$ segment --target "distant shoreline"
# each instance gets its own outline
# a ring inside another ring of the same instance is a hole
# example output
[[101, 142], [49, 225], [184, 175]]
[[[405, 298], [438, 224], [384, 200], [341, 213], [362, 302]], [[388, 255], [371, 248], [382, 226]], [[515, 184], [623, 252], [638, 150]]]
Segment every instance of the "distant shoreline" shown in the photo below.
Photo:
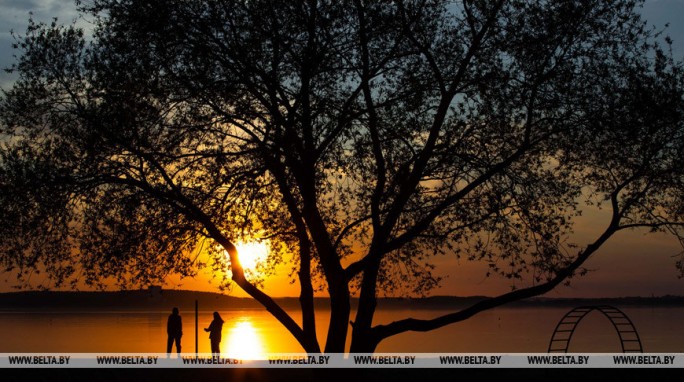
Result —
[[[163, 290], [159, 288], [147, 290], [109, 291], [93, 292], [61, 291], [25, 291], [0, 293], [0, 311], [21, 309], [26, 310], [72, 310], [76, 308], [83, 310], [103, 310], [112, 309], [135, 310], [166, 310], [175, 305], [184, 311], [194, 309], [195, 301], [199, 302], [200, 310], [253, 309], [264, 309], [255, 299], [229, 296], [218, 293], [180, 290]], [[501, 307], [574, 307], [587, 305], [640, 306], [649, 307], [684, 306], [684, 296], [668, 296], [654, 297], [588, 298], [557, 298], [537, 297], [507, 304]], [[486, 300], [486, 296], [459, 297], [453, 296], [435, 296], [424, 298], [380, 298], [377, 305], [381, 309], [457, 309], [467, 307], [479, 301]], [[298, 297], [282, 297], [274, 299], [285, 309], [292, 310], [299, 309]], [[327, 298], [315, 298], [316, 308], [326, 308], [328, 303]], [[356, 298], [351, 303], [356, 306]]]

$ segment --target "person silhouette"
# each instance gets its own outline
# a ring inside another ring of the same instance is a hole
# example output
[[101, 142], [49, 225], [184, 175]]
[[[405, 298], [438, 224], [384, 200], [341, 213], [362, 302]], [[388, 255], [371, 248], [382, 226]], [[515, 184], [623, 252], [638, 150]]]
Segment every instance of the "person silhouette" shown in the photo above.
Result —
[[174, 341], [179, 355], [181, 352], [182, 323], [181, 315], [180, 317], [178, 307], [174, 307], [171, 314], [169, 316], [167, 322], [167, 333], [168, 337], [167, 342], [167, 354], [171, 354], [172, 349]]
[[218, 312], [213, 312], [213, 320], [210, 324], [209, 327], [204, 329], [205, 331], [210, 333], [209, 337], [211, 344], [211, 350], [212, 356], [220, 356], [220, 346], [222, 327], [224, 322]]

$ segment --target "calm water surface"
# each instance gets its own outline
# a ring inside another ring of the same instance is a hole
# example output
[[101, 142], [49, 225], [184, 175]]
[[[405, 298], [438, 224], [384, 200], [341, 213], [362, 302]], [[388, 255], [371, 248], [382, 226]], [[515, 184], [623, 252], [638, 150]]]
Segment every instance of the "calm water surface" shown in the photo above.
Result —
[[[19, 352], [166, 352], [166, 320], [169, 312], [152, 311], [70, 312], [38, 312], [0, 311], [0, 353]], [[557, 323], [570, 308], [513, 307], [497, 309], [481, 313], [469, 320], [426, 333], [405, 333], [383, 341], [378, 347], [377, 352], [447, 352], [452, 353], [485, 352], [546, 352], [550, 338]], [[265, 353], [298, 352], [304, 351], [286, 330], [266, 312], [259, 310], [229, 310], [220, 312], [225, 322], [223, 329], [222, 351], [227, 357], [256, 358]], [[633, 322], [640, 335], [645, 352], [654, 353], [661, 352], [684, 353], [684, 307], [653, 308], [649, 307], [622, 308]], [[621, 352], [620, 341], [611, 324], [601, 313], [593, 311], [580, 323], [573, 337], [569, 352]], [[377, 314], [375, 323], [386, 323], [406, 317], [427, 318], [446, 312], [435, 310], [384, 310]], [[181, 311], [184, 327], [182, 342], [183, 352], [195, 352], [194, 311]], [[209, 336], [202, 329], [208, 326], [212, 318], [212, 311], [199, 311], [199, 352], [209, 352]], [[323, 343], [329, 314], [326, 310], [318, 310], [318, 335]]]

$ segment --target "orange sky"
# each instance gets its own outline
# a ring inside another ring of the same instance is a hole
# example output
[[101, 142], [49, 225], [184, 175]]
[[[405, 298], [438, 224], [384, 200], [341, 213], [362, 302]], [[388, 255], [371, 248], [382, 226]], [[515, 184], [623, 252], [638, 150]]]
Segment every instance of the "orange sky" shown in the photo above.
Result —
[[[602, 297], [684, 295], [684, 279], [678, 279], [675, 266], [676, 256], [682, 249], [677, 240], [672, 236], [661, 233], [649, 233], [644, 230], [621, 231], [610, 239], [586, 264], [589, 274], [574, 279], [570, 286], [560, 286], [549, 293], [547, 297]], [[483, 295], [492, 296], [510, 291], [511, 281], [498, 276], [484, 277], [488, 267], [483, 263], [474, 262], [449, 256], [435, 257], [433, 263], [437, 266], [438, 272], [444, 278], [442, 287], [433, 291], [432, 295], [453, 295], [460, 296]], [[577, 222], [574, 236], [569, 240], [583, 247], [600, 234], [599, 228], [606, 224], [606, 212], [585, 210], [584, 214]], [[210, 269], [204, 269], [194, 278], [169, 277], [164, 288], [219, 292], [217, 280], [211, 280], [212, 276]], [[298, 283], [289, 283], [287, 276], [290, 272], [289, 266], [282, 266], [264, 284], [265, 291], [275, 297], [299, 295]], [[13, 274], [3, 273], [0, 278], [0, 292], [13, 291], [16, 283]], [[236, 287], [229, 291], [224, 292], [230, 295], [243, 297], [247, 295]], [[40, 283], [41, 278], [33, 277], [31, 285], [36, 288]], [[524, 287], [523, 283], [518, 283], [516, 287]]]
[[[618, 233], [598, 252], [585, 265], [590, 271], [587, 275], [575, 278], [569, 286], [560, 286], [546, 296], [551, 297], [600, 297], [684, 295], [684, 279], [678, 279], [674, 256], [682, 250], [678, 242], [673, 236], [660, 233], [648, 233], [644, 230], [632, 230]], [[446, 256], [435, 258], [434, 264], [441, 270], [440, 274], [445, 277], [442, 287], [434, 291], [432, 295], [455, 295], [459, 296], [482, 295], [491, 296], [509, 291], [511, 287], [511, 281], [497, 276], [484, 277], [487, 270], [486, 264]], [[286, 276], [289, 272], [287, 267], [280, 267], [276, 275], [267, 280], [264, 287], [272, 296], [296, 296], [300, 293], [297, 284], [290, 284]], [[587, 243], [588, 239], [599, 234], [595, 227], [602, 223], [601, 213], [584, 213], [573, 241], [579, 244]], [[217, 283], [210, 283], [211, 274], [203, 271], [196, 279], [170, 279], [167, 288], [215, 291]], [[236, 288], [227, 294], [237, 296], [247, 296], [240, 290]], [[516, 284], [519, 288], [525, 284]]]

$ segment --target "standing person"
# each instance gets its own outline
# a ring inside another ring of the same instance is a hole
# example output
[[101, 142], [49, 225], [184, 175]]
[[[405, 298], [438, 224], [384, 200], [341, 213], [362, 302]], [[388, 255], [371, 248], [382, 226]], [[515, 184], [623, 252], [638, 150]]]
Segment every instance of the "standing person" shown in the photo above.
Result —
[[204, 329], [205, 331], [210, 333], [209, 337], [211, 344], [211, 351], [213, 356], [220, 356], [220, 346], [222, 327], [224, 322], [218, 312], [213, 312], [213, 320], [210, 324], [209, 327]]
[[171, 353], [174, 341], [176, 346], [177, 352], [180, 356], [181, 350], [182, 324], [182, 319], [180, 315], [177, 307], [174, 307], [171, 314], [169, 316], [167, 322], [167, 333], [168, 337], [167, 342], [167, 355]]

